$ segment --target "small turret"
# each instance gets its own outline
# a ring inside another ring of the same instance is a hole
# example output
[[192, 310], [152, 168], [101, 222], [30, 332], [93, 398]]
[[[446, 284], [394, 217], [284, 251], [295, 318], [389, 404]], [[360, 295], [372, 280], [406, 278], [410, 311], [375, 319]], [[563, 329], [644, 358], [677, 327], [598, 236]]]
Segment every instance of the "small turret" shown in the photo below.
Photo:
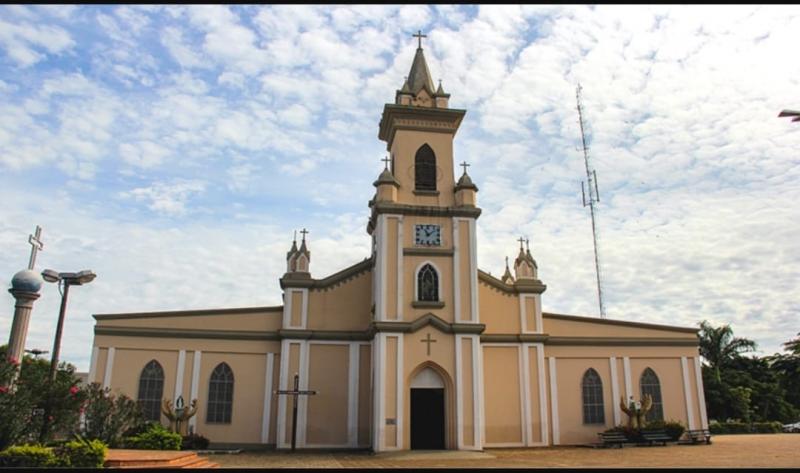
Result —
[[292, 245], [286, 256], [287, 266], [286, 272], [288, 273], [295, 272], [296, 264], [296, 260], [298, 249], [296, 242], [296, 230], [294, 233]]
[[376, 193], [376, 202], [397, 202], [397, 190], [401, 186], [388, 167], [389, 158], [384, 158], [384, 162], [386, 163], [385, 168], [373, 184], [377, 188]]
[[296, 264], [295, 272], [309, 273], [310, 259], [310, 252], [307, 247], [306, 242], [306, 234], [309, 233], [305, 228], [301, 231], [302, 237], [301, 245], [297, 253]]
[[531, 258], [530, 260], [523, 247], [524, 239], [520, 238], [518, 241], [520, 242], [520, 250], [514, 264], [515, 268], [515, 275], [517, 280], [528, 279], [536, 279], [536, 270]]
[[534, 279], [538, 279], [538, 266], [531, 254], [529, 246], [529, 239], [526, 238], [526, 257], [530, 264], [532, 265], [533, 269], [533, 277]]
[[469, 206], [473, 207], [476, 206], [476, 194], [478, 190], [477, 186], [472, 181], [467, 173], [466, 168], [471, 165], [464, 162], [460, 165], [464, 168], [464, 172], [454, 188], [456, 201], [456, 206]]
[[506, 257], [505, 260], [506, 265], [505, 266], [505, 272], [502, 277], [501, 280], [503, 282], [512, 286], [514, 282], [514, 278], [511, 273], [509, 268], [508, 261], [508, 257]]

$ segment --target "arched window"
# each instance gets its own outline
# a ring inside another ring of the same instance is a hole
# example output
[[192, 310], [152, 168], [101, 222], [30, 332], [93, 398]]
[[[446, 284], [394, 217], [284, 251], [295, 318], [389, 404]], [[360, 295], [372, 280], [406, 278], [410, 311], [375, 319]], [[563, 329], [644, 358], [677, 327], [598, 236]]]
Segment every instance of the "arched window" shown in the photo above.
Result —
[[643, 400], [645, 394], [649, 394], [653, 400], [653, 404], [651, 409], [646, 416], [646, 421], [663, 420], [663, 407], [659, 379], [655, 372], [649, 367], [645, 369], [640, 378], [640, 384], [641, 396]]
[[583, 424], [605, 424], [603, 400], [602, 383], [600, 376], [594, 369], [590, 368], [585, 373], [583, 377], [582, 384], [583, 420]]
[[436, 191], [436, 160], [434, 152], [426, 143], [417, 152], [415, 156], [415, 190]]
[[143, 369], [140, 375], [138, 394], [138, 402], [146, 420], [159, 421], [161, 416], [161, 406], [163, 393], [164, 379], [164, 374], [163, 369], [157, 361], [151, 360]]
[[234, 381], [233, 372], [226, 363], [220, 363], [213, 371], [210, 378], [207, 417], [207, 423], [230, 423], [231, 419]]
[[438, 274], [431, 264], [425, 264], [419, 271], [417, 275], [417, 301], [439, 301], [438, 286]]

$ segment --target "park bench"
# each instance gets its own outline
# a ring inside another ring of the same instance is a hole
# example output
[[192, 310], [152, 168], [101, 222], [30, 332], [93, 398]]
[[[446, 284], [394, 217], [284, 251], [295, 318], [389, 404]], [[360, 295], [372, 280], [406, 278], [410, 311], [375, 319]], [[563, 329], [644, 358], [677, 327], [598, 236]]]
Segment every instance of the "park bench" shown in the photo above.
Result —
[[657, 430], [645, 430], [641, 431], [642, 443], [649, 445], [660, 444], [665, 446], [667, 441], [672, 441], [672, 437], [667, 434], [664, 430], [659, 429]]
[[711, 435], [709, 429], [699, 429], [695, 430], [688, 430], [686, 433], [688, 437], [692, 444], [703, 442], [707, 444], [711, 444]]
[[628, 440], [624, 433], [620, 432], [603, 432], [598, 434], [602, 442], [601, 445], [603, 447], [611, 447], [616, 446], [622, 448], [624, 443], [628, 442]]

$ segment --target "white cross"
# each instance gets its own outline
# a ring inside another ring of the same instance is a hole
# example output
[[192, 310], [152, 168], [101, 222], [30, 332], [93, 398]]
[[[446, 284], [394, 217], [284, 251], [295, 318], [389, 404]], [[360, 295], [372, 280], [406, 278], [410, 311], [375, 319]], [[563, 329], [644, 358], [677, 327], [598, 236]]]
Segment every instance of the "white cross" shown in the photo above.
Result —
[[43, 242], [39, 239], [41, 239], [41, 227], [37, 225], [35, 231], [35, 235], [29, 235], [29, 242], [32, 246], [31, 253], [29, 261], [28, 269], [33, 271], [36, 259], [38, 251], [43, 250]]

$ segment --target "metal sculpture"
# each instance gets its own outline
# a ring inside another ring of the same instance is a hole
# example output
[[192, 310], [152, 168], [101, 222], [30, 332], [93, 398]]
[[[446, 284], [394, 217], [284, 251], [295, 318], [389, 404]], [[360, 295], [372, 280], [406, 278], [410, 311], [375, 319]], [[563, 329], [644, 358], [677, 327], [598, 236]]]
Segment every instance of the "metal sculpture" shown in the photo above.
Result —
[[644, 428], [646, 424], [646, 416], [653, 406], [653, 400], [651, 394], [644, 394], [641, 401], [634, 401], [633, 397], [631, 396], [627, 405], [622, 397], [620, 400], [620, 408], [624, 413], [628, 415], [628, 428], [636, 430]]
[[170, 428], [172, 431], [184, 436], [188, 435], [187, 430], [188, 420], [197, 413], [197, 399], [192, 400], [189, 407], [185, 407], [183, 398], [180, 395], [176, 400], [174, 409], [172, 402], [166, 399], [163, 401], [162, 412], [170, 421]]

